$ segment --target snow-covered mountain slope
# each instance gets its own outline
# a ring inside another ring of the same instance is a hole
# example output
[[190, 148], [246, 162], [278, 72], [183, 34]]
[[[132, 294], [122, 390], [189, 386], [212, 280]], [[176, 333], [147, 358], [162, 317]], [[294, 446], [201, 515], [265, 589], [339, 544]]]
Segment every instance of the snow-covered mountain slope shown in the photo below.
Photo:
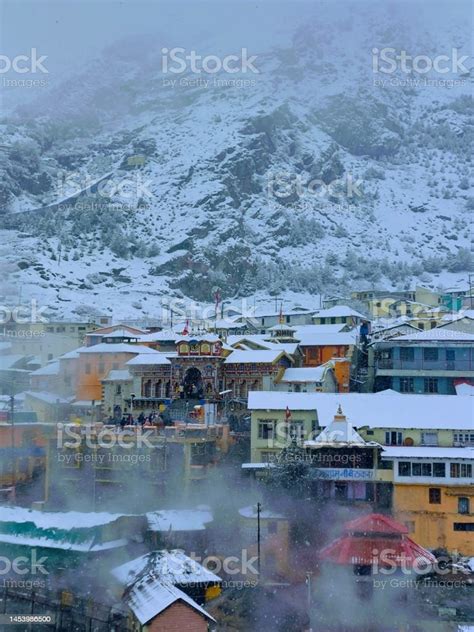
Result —
[[469, 74], [374, 73], [373, 49], [392, 48], [435, 57], [457, 48], [460, 56], [469, 42], [469, 30], [419, 28], [411, 22], [391, 29], [389, 18], [363, 10], [331, 23], [318, 16], [296, 30], [289, 45], [255, 51], [258, 73], [180, 74], [163, 73], [160, 64], [164, 39], [119, 42], [83, 74], [2, 122], [0, 201], [3, 209], [4, 269], [10, 276], [3, 295], [12, 296], [20, 284], [23, 294], [37, 296], [60, 313], [71, 314], [88, 304], [126, 316], [150, 314], [166, 293], [209, 301], [216, 286], [227, 296], [280, 293], [290, 289], [304, 294], [367, 286], [402, 286], [418, 281], [434, 286], [457, 282], [473, 267], [469, 247], [471, 213], [474, 207], [471, 184], [472, 102]]

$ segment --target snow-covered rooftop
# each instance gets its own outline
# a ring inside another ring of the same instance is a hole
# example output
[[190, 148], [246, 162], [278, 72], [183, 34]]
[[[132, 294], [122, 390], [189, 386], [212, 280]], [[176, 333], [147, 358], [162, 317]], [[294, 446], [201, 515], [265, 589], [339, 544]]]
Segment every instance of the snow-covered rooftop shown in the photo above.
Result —
[[345, 332], [341, 331], [337, 332], [306, 333], [300, 330], [295, 334], [295, 339], [298, 340], [301, 346], [348, 346], [355, 345], [356, 341], [356, 332], [354, 331]]
[[81, 354], [86, 353], [132, 353], [137, 354], [152, 353], [156, 353], [156, 351], [148, 347], [141, 345], [122, 343], [99, 343], [99, 344], [87, 347], [83, 347], [77, 351]]
[[144, 354], [140, 354], [125, 363], [128, 365], [170, 365], [171, 363], [167, 356], [168, 354], [163, 353], [154, 351], [153, 353]]
[[152, 551], [115, 568], [111, 571], [113, 576], [124, 586], [129, 586], [143, 574], [152, 574], [163, 583], [171, 585], [181, 585], [201, 583], [217, 583], [222, 581], [219, 577], [185, 554], [182, 550], [175, 549], [170, 551], [164, 550]]
[[20, 523], [33, 522], [38, 528], [47, 529], [59, 529], [66, 530], [82, 528], [89, 528], [103, 525], [111, 523], [118, 519], [128, 515], [105, 512], [80, 512], [76, 511], [62, 512], [46, 512], [28, 509], [23, 507], [9, 506], [0, 506], [0, 522], [13, 522]]
[[32, 376], [49, 376], [58, 375], [60, 368], [59, 361], [54, 361], [36, 370], [31, 373]]
[[356, 428], [367, 426], [371, 428], [414, 428], [466, 430], [472, 430], [474, 423], [474, 414], [471, 397], [467, 396], [440, 395], [432, 396], [412, 394], [400, 394], [398, 398], [391, 394], [374, 393], [292, 393], [273, 391], [250, 391], [248, 401], [248, 410], [286, 410], [287, 405], [290, 411], [303, 410], [315, 410], [320, 426], [324, 427], [330, 423], [339, 403]]
[[103, 381], [127, 381], [132, 380], [132, 376], [126, 368], [121, 370], [111, 370]]
[[141, 338], [142, 334], [133, 333], [126, 329], [120, 328], [108, 333], [101, 335], [102, 338], [125, 338], [134, 339]]
[[428, 341], [474, 342], [474, 334], [448, 329], [446, 327], [440, 328], [439, 327], [426, 331], [421, 331], [401, 336], [395, 339], [397, 343], [407, 341], [421, 341], [419, 342]]
[[151, 531], [163, 532], [190, 531], [201, 531], [206, 529], [206, 525], [213, 521], [213, 514], [209, 507], [203, 507], [194, 509], [168, 510], [163, 510], [147, 513], [148, 526]]
[[65, 398], [58, 394], [45, 391], [25, 391], [25, 395], [50, 404], [68, 404], [72, 402], [74, 398]]
[[316, 367], [290, 368], [286, 369], [280, 382], [291, 383], [309, 383], [320, 382], [324, 379], [324, 375], [330, 367], [327, 364]]
[[144, 579], [137, 582], [127, 594], [126, 599], [126, 603], [140, 622], [142, 626], [149, 622], [174, 603], [180, 601], [185, 603], [211, 621], [216, 621], [207, 612], [190, 597], [178, 588], [172, 585], [163, 583], [155, 579], [148, 581]]
[[264, 350], [234, 350], [223, 362], [227, 364], [246, 363], [274, 363], [281, 355], [286, 353], [284, 349], [274, 348], [276, 349]]
[[474, 396], [474, 384], [471, 384], [463, 382], [455, 385], [456, 394], [461, 395]]
[[366, 316], [346, 305], [337, 305], [330, 308], [318, 310], [314, 312], [313, 316], [314, 318], [329, 317], [351, 317], [351, 316], [359, 318], [366, 319]]
[[409, 446], [390, 446], [383, 447], [382, 458], [386, 459], [399, 458], [418, 458], [441, 459], [465, 459], [474, 460], [474, 448], [470, 447], [439, 447]]

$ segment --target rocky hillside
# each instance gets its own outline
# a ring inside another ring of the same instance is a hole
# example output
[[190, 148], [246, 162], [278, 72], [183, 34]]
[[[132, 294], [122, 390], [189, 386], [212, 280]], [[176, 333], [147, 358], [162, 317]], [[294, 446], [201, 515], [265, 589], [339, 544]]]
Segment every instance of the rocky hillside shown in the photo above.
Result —
[[151, 313], [165, 293], [207, 301], [218, 286], [226, 297], [250, 295], [258, 290], [271, 295], [290, 289], [305, 294], [361, 286], [404, 286], [418, 280], [428, 285], [452, 284], [473, 268], [469, 242], [470, 223], [474, 202], [471, 184], [473, 117], [470, 76], [447, 76], [461, 85], [439, 85], [440, 75], [406, 75], [399, 69], [392, 75], [374, 74], [372, 48], [390, 47], [435, 55], [469, 43], [469, 33], [444, 30], [421, 33], [413, 25], [387, 30], [382, 21], [362, 11], [327, 28], [316, 19], [297, 29], [290, 45], [259, 50], [256, 63], [259, 73], [200, 75], [189, 73], [171, 76], [160, 71], [161, 40], [123, 41], [105, 51], [83, 77], [73, 77], [58, 90], [13, 113], [1, 122], [0, 179], [4, 272], [10, 277], [3, 294], [14, 297], [19, 285], [60, 313], [79, 313], [89, 304], [135, 316]]

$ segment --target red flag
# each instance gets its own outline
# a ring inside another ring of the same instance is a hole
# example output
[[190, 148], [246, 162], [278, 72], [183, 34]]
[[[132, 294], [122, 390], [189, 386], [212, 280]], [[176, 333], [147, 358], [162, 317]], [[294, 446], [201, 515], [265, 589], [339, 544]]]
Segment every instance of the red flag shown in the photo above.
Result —
[[181, 335], [186, 336], [189, 334], [188, 324], [188, 320], [187, 320], [184, 328]]
[[285, 416], [285, 420], [288, 421], [291, 417], [292, 416], [288, 406], [286, 408]]

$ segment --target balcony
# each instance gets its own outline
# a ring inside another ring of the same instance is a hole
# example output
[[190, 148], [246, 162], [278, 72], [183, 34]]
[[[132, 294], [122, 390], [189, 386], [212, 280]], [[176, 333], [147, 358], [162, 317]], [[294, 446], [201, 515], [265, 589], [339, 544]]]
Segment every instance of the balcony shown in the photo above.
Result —
[[474, 360], [471, 359], [451, 361], [453, 360], [441, 360], [431, 361], [422, 359], [406, 360], [396, 359], [380, 359], [376, 360], [376, 369], [399, 371], [435, 371], [437, 372], [442, 371], [468, 373], [474, 371]]

